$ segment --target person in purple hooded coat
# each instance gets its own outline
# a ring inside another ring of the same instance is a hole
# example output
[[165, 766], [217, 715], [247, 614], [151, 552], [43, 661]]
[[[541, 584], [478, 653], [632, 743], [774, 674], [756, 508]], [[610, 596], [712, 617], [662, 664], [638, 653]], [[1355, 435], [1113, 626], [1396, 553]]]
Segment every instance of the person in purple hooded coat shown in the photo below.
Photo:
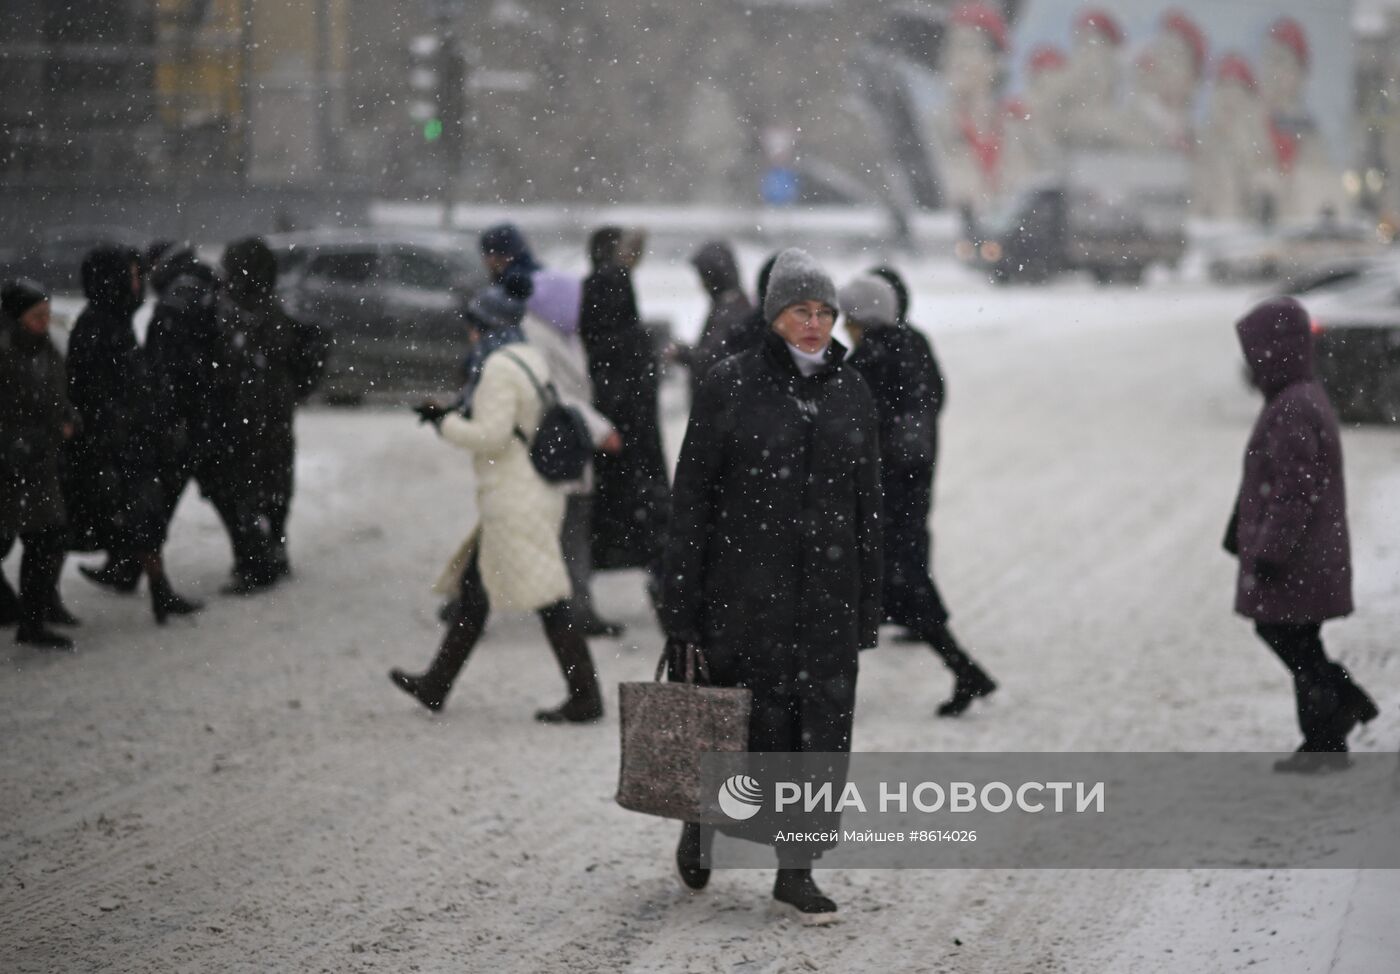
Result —
[[1319, 632], [1324, 621], [1352, 613], [1351, 568], [1340, 430], [1333, 408], [1314, 373], [1312, 337], [1308, 314], [1295, 299], [1281, 298], [1262, 303], [1238, 322], [1236, 328], [1254, 383], [1266, 400], [1248, 441], [1235, 511], [1226, 533], [1225, 548], [1239, 558], [1235, 611], [1254, 621], [1257, 633], [1292, 673], [1304, 742], [1295, 755], [1274, 765], [1277, 771], [1315, 772], [1348, 766], [1346, 737], [1357, 724], [1376, 717], [1377, 707], [1340, 664], [1328, 660]]

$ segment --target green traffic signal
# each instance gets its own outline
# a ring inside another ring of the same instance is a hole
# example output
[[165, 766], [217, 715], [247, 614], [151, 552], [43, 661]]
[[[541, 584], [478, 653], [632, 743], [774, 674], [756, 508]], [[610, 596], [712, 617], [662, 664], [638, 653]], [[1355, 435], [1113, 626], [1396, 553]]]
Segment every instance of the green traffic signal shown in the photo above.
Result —
[[424, 122], [423, 129], [423, 135], [426, 142], [434, 142], [439, 140], [443, 133], [443, 121], [439, 118], [430, 118]]

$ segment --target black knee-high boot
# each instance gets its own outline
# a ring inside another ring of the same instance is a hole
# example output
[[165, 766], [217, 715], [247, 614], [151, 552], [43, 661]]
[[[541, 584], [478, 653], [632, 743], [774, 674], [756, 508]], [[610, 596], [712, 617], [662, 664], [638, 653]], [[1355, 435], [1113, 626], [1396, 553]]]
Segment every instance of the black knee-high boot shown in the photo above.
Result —
[[489, 613], [489, 604], [482, 591], [467, 590], [452, 604], [453, 610], [437, 654], [427, 670], [421, 674], [410, 674], [399, 668], [391, 669], [389, 675], [392, 682], [431, 711], [436, 712], [440, 710], [456, 679], [481, 636]]
[[974, 699], [988, 695], [998, 688], [996, 684], [971, 658], [961, 647], [944, 622], [930, 628], [926, 638], [928, 643], [955, 676], [954, 694], [937, 709], [938, 716], [956, 716], [966, 711]]
[[46, 625], [54, 591], [64, 554], [60, 535], [50, 530], [23, 537], [25, 547], [21, 563], [20, 592], [21, 616], [15, 642], [46, 648], [69, 649], [74, 644], [68, 637], [48, 629]]
[[573, 624], [572, 610], [567, 602], [560, 602], [539, 611], [547, 638], [566, 680], [569, 698], [560, 707], [536, 712], [536, 719], [548, 723], [584, 723], [598, 720], [603, 714], [603, 704], [596, 671], [586, 640]]

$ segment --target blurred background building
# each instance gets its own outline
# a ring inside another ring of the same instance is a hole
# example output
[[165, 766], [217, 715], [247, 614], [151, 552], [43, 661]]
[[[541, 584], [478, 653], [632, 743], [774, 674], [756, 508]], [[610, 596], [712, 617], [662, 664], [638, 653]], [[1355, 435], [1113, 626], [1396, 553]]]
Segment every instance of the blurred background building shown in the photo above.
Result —
[[[1038, 171], [1033, 149], [1054, 134], [1044, 126], [1024, 123], [1068, 99], [1033, 101], [1040, 66], [1071, 56], [1093, 14], [1129, 25], [1111, 55], [1121, 89], [1105, 88], [1115, 111], [1161, 112], [1170, 57], [1192, 56], [1193, 36], [1164, 29], [1166, 6], [1194, 11], [1208, 45], [1196, 49], [1194, 104], [1181, 105], [1169, 139], [1126, 116], [1117, 128], [1138, 142], [1192, 155], [1190, 119], [1204, 122], [1226, 45], [1215, 43], [1221, 11], [1238, 9], [1254, 45], [1269, 22], [1291, 12], [1341, 26], [1309, 36], [1310, 85], [1347, 85], [1352, 132], [1319, 198], [1344, 185], [1351, 203], [1395, 209], [1400, 150], [1396, 119], [1397, 29], [1392, 0], [1360, 0], [1367, 30], [1352, 38], [1352, 4], [1330, 0], [1266, 0], [1247, 3], [1009, 0], [969, 4], [944, 0], [614, 0], [579, 5], [539, 0], [6, 0], [0, 26], [0, 184], [7, 225], [46, 219], [158, 224], [189, 235], [210, 228], [353, 220], [372, 199], [455, 199], [505, 205], [562, 203], [855, 204], [902, 210], [986, 205]], [[985, 91], [944, 78], [942, 67], [952, 57], [963, 75], [986, 71]], [[1327, 113], [1313, 112], [1323, 126], [1339, 124]]]

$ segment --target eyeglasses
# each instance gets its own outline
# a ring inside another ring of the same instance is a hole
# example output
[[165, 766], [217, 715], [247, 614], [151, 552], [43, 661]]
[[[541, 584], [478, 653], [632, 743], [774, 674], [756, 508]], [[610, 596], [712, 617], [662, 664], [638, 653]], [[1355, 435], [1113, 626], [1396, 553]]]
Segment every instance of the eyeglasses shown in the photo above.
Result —
[[809, 309], [799, 306], [792, 306], [785, 313], [795, 321], [805, 325], [811, 322], [814, 316], [822, 325], [834, 325], [837, 317], [837, 312], [829, 308], [823, 308], [814, 314]]

